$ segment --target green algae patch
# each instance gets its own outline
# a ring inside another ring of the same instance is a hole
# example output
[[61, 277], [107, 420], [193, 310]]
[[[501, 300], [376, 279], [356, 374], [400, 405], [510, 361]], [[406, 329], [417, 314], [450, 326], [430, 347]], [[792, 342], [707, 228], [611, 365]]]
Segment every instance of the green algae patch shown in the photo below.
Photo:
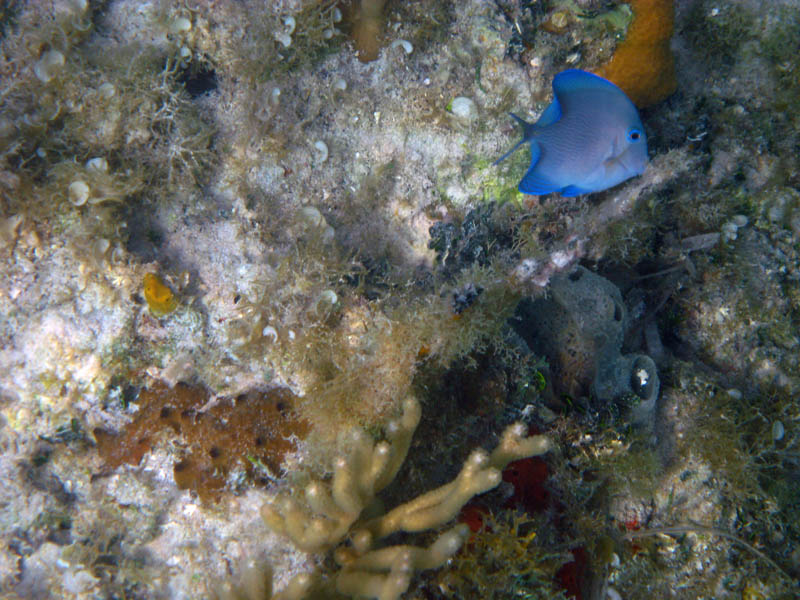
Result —
[[484, 158], [479, 160], [474, 164], [475, 169], [480, 175], [483, 181], [482, 190], [484, 202], [497, 202], [500, 206], [509, 202], [518, 206], [522, 204], [525, 195], [517, 189], [518, 183], [512, 176], [513, 173], [524, 173], [527, 168], [526, 163], [530, 161], [524, 157], [524, 153], [520, 153], [520, 157], [514, 159], [508, 158], [511, 165], [507, 170], [499, 171], [500, 167]]

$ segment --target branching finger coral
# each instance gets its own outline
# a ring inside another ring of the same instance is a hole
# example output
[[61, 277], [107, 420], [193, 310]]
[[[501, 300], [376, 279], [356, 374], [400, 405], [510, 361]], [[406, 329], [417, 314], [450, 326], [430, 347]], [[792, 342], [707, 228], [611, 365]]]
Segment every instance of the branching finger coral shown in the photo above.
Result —
[[291, 579], [288, 585], [280, 593], [273, 593], [272, 584], [272, 570], [261, 561], [249, 561], [240, 572], [238, 584], [234, 585], [230, 582], [221, 583], [214, 591], [213, 595], [216, 600], [299, 600], [305, 598], [315, 583], [312, 577], [306, 574], [301, 574]]
[[348, 562], [338, 557], [343, 567], [336, 579], [337, 592], [355, 597], [366, 596], [387, 600], [399, 598], [401, 594], [407, 590], [414, 570], [427, 570], [441, 567], [460, 549], [470, 532], [467, 525], [461, 524], [440, 535], [430, 547], [424, 548], [414, 546], [398, 545], [371, 551]]
[[500, 445], [489, 455], [481, 449], [472, 452], [454, 481], [429, 492], [396, 508], [383, 516], [366, 523], [363, 528], [377, 539], [399, 531], [413, 532], [422, 531], [446, 522], [454, 518], [465, 504], [473, 497], [496, 487], [500, 483], [502, 470], [512, 461], [545, 453], [550, 447], [550, 440], [543, 436], [525, 437], [525, 427], [520, 424], [515, 424], [506, 429], [501, 439]]
[[396, 599], [407, 589], [414, 570], [437, 568], [446, 562], [463, 544], [469, 533], [468, 526], [459, 525], [443, 533], [429, 548], [401, 545], [373, 549], [377, 541], [397, 532], [418, 532], [438, 527], [453, 519], [470, 499], [495, 487], [500, 483], [502, 470], [512, 461], [546, 453], [551, 447], [551, 441], [546, 436], [526, 436], [526, 427], [517, 422], [506, 429], [497, 448], [490, 454], [480, 449], [472, 452], [458, 475], [453, 481], [399, 506], [382, 516], [359, 522], [362, 511], [373, 503], [376, 494], [393, 480], [406, 457], [411, 439], [420, 419], [420, 407], [415, 398], [405, 400], [401, 418], [389, 424], [386, 431], [387, 441], [373, 443], [363, 431], [354, 435], [352, 451], [335, 461], [333, 480], [329, 483], [314, 481], [305, 488], [306, 507], [288, 497], [262, 507], [262, 517], [271, 529], [290, 538], [299, 549], [312, 552], [324, 551], [340, 543], [349, 535], [352, 545], [336, 548], [335, 559], [342, 568], [336, 579], [337, 591], [355, 597], [374, 597], [383, 600]]
[[339, 543], [346, 535], [363, 510], [385, 486], [392, 481], [405, 460], [413, 434], [419, 422], [421, 411], [419, 404], [414, 398], [405, 401], [401, 418], [389, 424], [386, 431], [388, 441], [374, 444], [363, 431], [353, 434], [353, 447], [348, 456], [337, 459], [334, 465], [334, 476], [330, 486], [314, 480], [305, 489], [306, 500], [312, 514], [300, 507], [296, 501], [287, 497], [275, 505], [262, 506], [262, 517], [271, 529], [290, 538], [298, 548], [308, 552], [324, 551]]

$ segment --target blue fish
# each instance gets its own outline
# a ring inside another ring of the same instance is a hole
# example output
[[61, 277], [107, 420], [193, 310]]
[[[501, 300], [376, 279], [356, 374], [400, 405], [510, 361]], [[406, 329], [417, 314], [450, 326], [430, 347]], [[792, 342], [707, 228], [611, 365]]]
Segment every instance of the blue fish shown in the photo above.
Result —
[[556, 75], [553, 81], [554, 99], [534, 125], [511, 113], [524, 128], [523, 139], [493, 164], [499, 163], [525, 143], [531, 143], [531, 165], [519, 184], [519, 191], [526, 194], [539, 195], [557, 192], [566, 197], [602, 191], [643, 173], [648, 159], [646, 138], [643, 126], [636, 107], [620, 88], [603, 78], [582, 70], [566, 70]]

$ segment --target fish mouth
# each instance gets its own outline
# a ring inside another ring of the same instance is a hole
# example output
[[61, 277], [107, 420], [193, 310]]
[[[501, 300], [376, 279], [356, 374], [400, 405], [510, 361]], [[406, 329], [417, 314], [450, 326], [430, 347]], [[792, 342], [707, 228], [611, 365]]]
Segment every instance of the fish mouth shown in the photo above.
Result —
[[636, 175], [643, 175], [647, 165], [647, 160], [642, 161], [636, 160], [636, 158], [631, 156], [627, 151], [615, 159], [616, 161], [626, 172]]

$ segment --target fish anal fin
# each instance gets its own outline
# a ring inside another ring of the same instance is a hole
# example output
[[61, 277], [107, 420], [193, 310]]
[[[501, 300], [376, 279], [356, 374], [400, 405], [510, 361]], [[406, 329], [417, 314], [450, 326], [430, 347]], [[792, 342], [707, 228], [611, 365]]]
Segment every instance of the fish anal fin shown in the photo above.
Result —
[[572, 197], [593, 192], [595, 190], [591, 190], [578, 187], [579, 186], [570, 185], [560, 190], [560, 194], [564, 197]]
[[559, 190], [561, 186], [552, 182], [544, 176], [538, 171], [537, 166], [541, 153], [539, 146], [536, 142], [531, 142], [531, 164], [525, 175], [520, 182], [518, 188], [520, 192], [532, 195], [542, 195]]

